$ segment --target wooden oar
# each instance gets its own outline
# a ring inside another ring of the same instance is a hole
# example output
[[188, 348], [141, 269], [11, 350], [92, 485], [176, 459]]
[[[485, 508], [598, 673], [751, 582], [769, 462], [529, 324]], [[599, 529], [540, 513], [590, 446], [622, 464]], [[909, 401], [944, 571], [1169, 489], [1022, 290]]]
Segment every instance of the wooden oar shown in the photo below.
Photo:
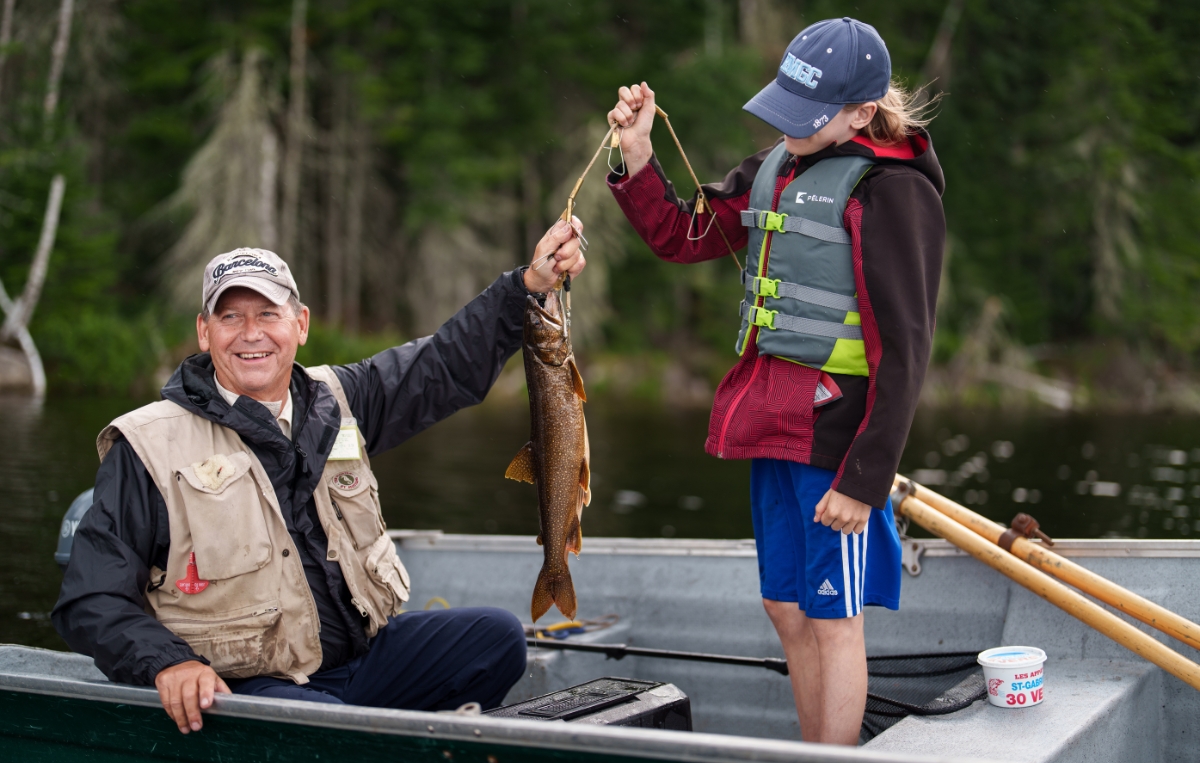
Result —
[[894, 497], [894, 510], [936, 535], [945, 539], [1069, 614], [1196, 689], [1200, 689], [1200, 666], [1180, 655], [1079, 593], [1025, 563], [910, 494]]
[[[1200, 649], [1200, 626], [1183, 617], [1108, 580], [1026, 538], [1018, 536], [1012, 540], [1010, 551], [1014, 556], [1146, 624], [1159, 630], [1191, 647]], [[896, 485], [909, 484], [913, 489], [913, 495], [938, 511], [991, 542], [1002, 546], [1001, 537], [1006, 532], [1006, 528], [927, 488], [898, 475]]]

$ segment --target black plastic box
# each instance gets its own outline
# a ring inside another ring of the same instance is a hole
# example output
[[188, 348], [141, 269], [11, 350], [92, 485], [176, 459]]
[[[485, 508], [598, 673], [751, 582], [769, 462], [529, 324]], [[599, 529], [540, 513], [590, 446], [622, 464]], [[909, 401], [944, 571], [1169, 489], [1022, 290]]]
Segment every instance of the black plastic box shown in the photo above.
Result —
[[578, 723], [691, 731], [692, 725], [689, 698], [674, 685], [620, 678], [605, 677], [539, 697], [487, 711], [488, 716], [527, 720], [560, 721]]

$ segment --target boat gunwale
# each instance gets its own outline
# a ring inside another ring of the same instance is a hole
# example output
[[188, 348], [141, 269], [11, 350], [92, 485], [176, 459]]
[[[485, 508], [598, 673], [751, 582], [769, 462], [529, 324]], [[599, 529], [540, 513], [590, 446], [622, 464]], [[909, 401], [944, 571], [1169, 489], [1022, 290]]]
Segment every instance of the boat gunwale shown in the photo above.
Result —
[[[558, 750], [586, 750], [593, 753], [649, 759], [703, 763], [736, 759], [785, 763], [950, 763], [951, 758], [892, 754], [862, 749], [696, 732], [674, 732], [637, 728], [529, 721], [352, 706], [219, 694], [213, 706], [204, 713], [219, 716], [361, 732], [471, 743]], [[0, 691], [5, 691], [160, 708], [157, 692], [149, 688], [0, 670]], [[9, 648], [43, 652], [53, 651], [18, 645], [0, 644], [0, 656]]]
[[[754, 539], [670, 539], [603, 537], [589, 536], [587, 551], [588, 555], [635, 555], [658, 556], [733, 557], [744, 558], [757, 556]], [[437, 530], [389, 530], [388, 534], [402, 551], [464, 551], [542, 554], [533, 536], [447, 533]], [[1200, 558], [1200, 540], [1142, 539], [1064, 539], [1055, 540], [1052, 550], [1063, 557], [1166, 558]], [[904, 542], [918, 545], [923, 555], [934, 557], [968, 556], [964, 552], [943, 539], [925, 538], [906, 538]]]

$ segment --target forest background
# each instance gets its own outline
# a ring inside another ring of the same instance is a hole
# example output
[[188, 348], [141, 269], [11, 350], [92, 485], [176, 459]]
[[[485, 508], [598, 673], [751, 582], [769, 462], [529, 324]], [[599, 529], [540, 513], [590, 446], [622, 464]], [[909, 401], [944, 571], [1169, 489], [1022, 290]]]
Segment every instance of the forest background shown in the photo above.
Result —
[[[399, 340], [428, 333], [504, 270], [526, 261], [604, 132], [617, 87], [645, 79], [655, 88], [702, 180], [711, 181], [777, 137], [740, 108], [772, 76], [787, 43], [808, 22], [849, 14], [874, 25], [887, 41], [898, 80], [945, 94], [930, 132], [947, 177], [948, 246], [928, 400], [1200, 410], [1200, 299], [1200, 6], [1145, 0], [859, 0], [855, 3], [767, 0], [547, 0], [436, 2], [425, 0], [214, 0], [207, 2], [76, 0], [57, 110], [45, 108], [60, 2], [2, 0], [10, 31], [0, 30], [0, 279], [14, 296], [29, 277], [53, 175], [63, 175], [67, 189], [42, 297], [30, 324], [54, 392], [152, 394], [164, 373], [193, 349], [200, 269], [212, 255], [240, 246], [265, 246], [289, 258], [317, 324], [300, 362], [350, 362]], [[595, 170], [577, 200], [592, 245], [575, 293], [576, 340], [589, 367], [589, 387], [703, 403], [730, 362], [740, 287], [730, 261], [680, 268], [660, 263], [632, 233]], [[685, 196], [693, 189], [661, 123], [653, 136], [665, 168]]]

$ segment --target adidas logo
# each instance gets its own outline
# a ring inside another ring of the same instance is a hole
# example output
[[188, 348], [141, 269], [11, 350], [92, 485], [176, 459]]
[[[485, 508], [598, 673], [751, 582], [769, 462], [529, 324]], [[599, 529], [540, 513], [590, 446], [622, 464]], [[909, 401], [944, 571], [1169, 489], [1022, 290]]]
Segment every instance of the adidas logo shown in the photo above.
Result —
[[833, 596], [838, 596], [838, 591], [833, 588], [828, 579], [826, 579], [819, 588], [817, 592], [818, 595]]

